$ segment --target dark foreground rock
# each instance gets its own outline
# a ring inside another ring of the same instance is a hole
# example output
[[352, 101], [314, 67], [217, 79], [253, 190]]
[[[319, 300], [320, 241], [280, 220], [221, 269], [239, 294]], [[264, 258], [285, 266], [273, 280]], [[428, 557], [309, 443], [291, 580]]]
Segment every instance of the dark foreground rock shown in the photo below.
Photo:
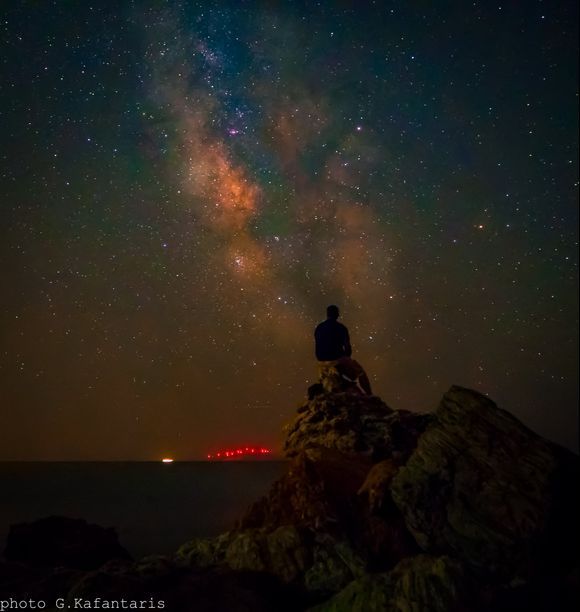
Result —
[[79, 598], [90, 601], [98, 597], [109, 600], [117, 599], [121, 596], [128, 600], [142, 601], [151, 599], [164, 602], [163, 608], [172, 612], [216, 612], [220, 611], [243, 612], [270, 612], [277, 610], [292, 612], [300, 608], [300, 601], [295, 593], [269, 572], [260, 572], [241, 569], [236, 571], [223, 566], [213, 567], [187, 568], [174, 563], [171, 559], [163, 557], [149, 557], [134, 563], [109, 563], [97, 570], [87, 574], [72, 588], [67, 597], [67, 604], [73, 605]]
[[84, 570], [76, 570], [59, 567], [60, 568], [34, 567], [18, 563], [0, 562], [0, 602], [10, 597], [21, 599], [30, 599], [52, 602], [68, 593], [73, 586], [84, 576]]
[[350, 611], [354, 612], [379, 611], [400, 612], [414, 610], [424, 612], [458, 612], [469, 608], [469, 592], [462, 567], [458, 562], [447, 557], [433, 557], [426, 555], [419, 555], [402, 560], [390, 573], [380, 573], [368, 574], [352, 582], [344, 589], [326, 602], [311, 609], [311, 612], [339, 612]]
[[[560, 568], [564, 559], [551, 553], [568, 548], [570, 539], [579, 541], [578, 519], [570, 520], [572, 507], [578, 510], [578, 487], [571, 484], [578, 481], [577, 458], [536, 435], [511, 415], [480, 394], [460, 387], [453, 387], [445, 395], [435, 413], [435, 418], [421, 437], [413, 454], [393, 479], [391, 486], [392, 497], [402, 513], [408, 527], [423, 550], [450, 554], [476, 570], [506, 578], [530, 579], [534, 574]], [[570, 475], [567, 488], [561, 486], [561, 475], [564, 471]], [[562, 531], [562, 520], [566, 526]]]
[[[432, 612], [573, 610], [578, 605], [578, 457], [539, 437], [481, 393], [453, 386], [434, 413], [428, 415], [392, 410], [378, 398], [339, 388], [334, 392], [321, 384], [302, 407], [287, 431], [285, 450], [289, 458], [286, 473], [224, 535], [186, 542], [173, 556], [111, 561], [92, 571], [35, 568], [15, 563], [0, 566], [0, 588], [14, 595], [27, 580], [37, 592], [55, 591], [55, 583], [72, 598], [159, 598], [169, 610], [276, 610]], [[38, 565], [35, 555], [20, 553], [21, 559]], [[64, 557], [52, 551], [49, 565]]]
[[10, 526], [4, 554], [7, 561], [22, 563], [30, 566], [75, 568], [87, 570], [97, 568], [107, 561], [113, 559], [130, 559], [129, 553], [120, 545], [115, 530], [88, 523], [84, 520], [57, 516], [53, 516], [28, 523], [23, 523]]

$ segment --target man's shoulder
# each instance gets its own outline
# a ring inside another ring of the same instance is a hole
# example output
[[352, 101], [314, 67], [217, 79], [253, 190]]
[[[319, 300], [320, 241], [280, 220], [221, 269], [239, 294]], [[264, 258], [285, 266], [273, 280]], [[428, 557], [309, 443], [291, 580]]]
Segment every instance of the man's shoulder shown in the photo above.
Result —
[[328, 319], [321, 322], [317, 325], [315, 329], [315, 333], [320, 330], [328, 328], [338, 329], [345, 332], [348, 332], [347, 327], [343, 324], [333, 319]]

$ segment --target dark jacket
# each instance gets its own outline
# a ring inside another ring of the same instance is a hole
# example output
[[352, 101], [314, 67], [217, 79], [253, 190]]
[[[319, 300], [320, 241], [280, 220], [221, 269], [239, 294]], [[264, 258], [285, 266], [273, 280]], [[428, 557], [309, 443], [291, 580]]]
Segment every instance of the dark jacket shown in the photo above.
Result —
[[329, 361], [338, 359], [345, 356], [351, 357], [352, 352], [348, 330], [343, 324], [334, 319], [328, 319], [316, 326], [315, 333], [315, 351], [317, 360], [322, 361]]

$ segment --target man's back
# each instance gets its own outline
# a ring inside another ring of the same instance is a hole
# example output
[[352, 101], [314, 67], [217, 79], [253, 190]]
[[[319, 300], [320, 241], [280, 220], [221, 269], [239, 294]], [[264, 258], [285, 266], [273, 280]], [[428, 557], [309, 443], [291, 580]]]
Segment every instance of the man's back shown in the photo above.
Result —
[[335, 319], [330, 318], [317, 325], [315, 332], [315, 349], [317, 361], [332, 361], [345, 356], [351, 356], [352, 351], [351, 349], [348, 329], [342, 324]]

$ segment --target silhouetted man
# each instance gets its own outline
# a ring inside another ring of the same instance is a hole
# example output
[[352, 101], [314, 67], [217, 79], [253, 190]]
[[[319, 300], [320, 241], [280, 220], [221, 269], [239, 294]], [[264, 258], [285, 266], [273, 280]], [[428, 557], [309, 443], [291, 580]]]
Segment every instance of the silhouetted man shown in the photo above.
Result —
[[343, 324], [337, 321], [340, 315], [338, 307], [334, 305], [327, 306], [327, 319], [319, 324], [315, 330], [315, 349], [317, 361], [333, 361], [345, 356], [350, 357], [352, 353], [348, 329]]
[[331, 304], [327, 309], [327, 319], [315, 328], [315, 349], [316, 357], [319, 362], [321, 379], [326, 378], [328, 384], [332, 387], [332, 383], [328, 376], [328, 371], [334, 371], [341, 385], [358, 390], [362, 389], [368, 395], [372, 394], [370, 382], [363, 368], [358, 362], [351, 358], [352, 351], [348, 329], [337, 320], [340, 314], [337, 306]]

